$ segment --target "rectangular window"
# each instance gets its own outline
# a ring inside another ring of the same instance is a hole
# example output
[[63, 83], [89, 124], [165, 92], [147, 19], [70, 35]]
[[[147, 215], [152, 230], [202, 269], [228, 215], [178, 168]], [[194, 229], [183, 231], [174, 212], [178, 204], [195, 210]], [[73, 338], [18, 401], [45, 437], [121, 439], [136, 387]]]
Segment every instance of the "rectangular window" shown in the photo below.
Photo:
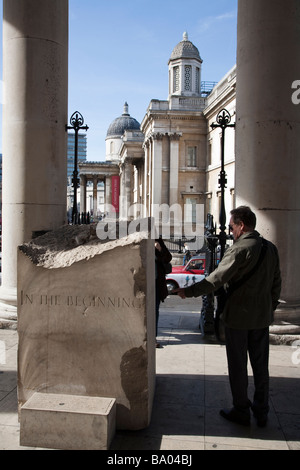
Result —
[[212, 163], [212, 141], [211, 138], [208, 142], [207, 149], [207, 166], [211, 165]]
[[184, 213], [185, 222], [188, 223], [196, 223], [196, 206], [197, 202], [196, 198], [186, 198], [185, 202]]
[[190, 167], [196, 167], [197, 165], [197, 147], [195, 146], [189, 146], [187, 152], [187, 166]]

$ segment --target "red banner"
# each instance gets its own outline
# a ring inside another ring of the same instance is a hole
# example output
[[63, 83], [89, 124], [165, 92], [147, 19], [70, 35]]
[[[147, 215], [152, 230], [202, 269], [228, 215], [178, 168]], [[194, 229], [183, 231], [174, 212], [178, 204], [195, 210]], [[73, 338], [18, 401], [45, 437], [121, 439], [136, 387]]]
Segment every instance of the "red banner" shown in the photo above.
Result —
[[111, 179], [111, 192], [112, 196], [111, 201], [112, 201], [112, 205], [116, 213], [119, 213], [119, 206], [120, 186], [120, 177], [118, 176], [112, 176]]

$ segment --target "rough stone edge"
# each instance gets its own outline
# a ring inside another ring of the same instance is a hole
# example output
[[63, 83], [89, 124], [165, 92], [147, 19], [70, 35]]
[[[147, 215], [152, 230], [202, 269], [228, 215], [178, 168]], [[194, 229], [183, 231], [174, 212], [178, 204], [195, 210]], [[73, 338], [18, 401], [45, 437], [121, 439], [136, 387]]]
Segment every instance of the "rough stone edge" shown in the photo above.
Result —
[[17, 320], [9, 320], [1, 319], [0, 317], [0, 330], [17, 330]]
[[[116, 237], [111, 236], [108, 240], [102, 240], [98, 238], [96, 225], [84, 225], [80, 226], [64, 226], [56, 230], [52, 231], [18, 247], [21, 252], [30, 259], [34, 265], [48, 269], [65, 268], [83, 260], [87, 260], [108, 251], [118, 247], [138, 244], [143, 240], [149, 238], [149, 230], [136, 231], [125, 236], [118, 237], [118, 231]], [[65, 243], [62, 243], [61, 238], [64, 238]]]
[[275, 345], [291, 345], [298, 340], [300, 345], [300, 335], [280, 334], [273, 334], [271, 332], [269, 336], [270, 340], [270, 344]]

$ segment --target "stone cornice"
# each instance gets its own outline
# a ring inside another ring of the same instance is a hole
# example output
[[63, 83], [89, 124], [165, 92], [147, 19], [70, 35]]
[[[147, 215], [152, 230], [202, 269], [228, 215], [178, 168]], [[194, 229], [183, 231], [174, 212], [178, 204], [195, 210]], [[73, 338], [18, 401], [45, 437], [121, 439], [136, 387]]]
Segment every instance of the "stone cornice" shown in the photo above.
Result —
[[152, 132], [145, 140], [143, 146], [143, 148], [149, 146], [150, 142], [155, 141], [162, 141], [164, 137], [168, 137], [171, 141], [177, 140], [177, 141], [182, 137], [182, 133], [180, 132]]

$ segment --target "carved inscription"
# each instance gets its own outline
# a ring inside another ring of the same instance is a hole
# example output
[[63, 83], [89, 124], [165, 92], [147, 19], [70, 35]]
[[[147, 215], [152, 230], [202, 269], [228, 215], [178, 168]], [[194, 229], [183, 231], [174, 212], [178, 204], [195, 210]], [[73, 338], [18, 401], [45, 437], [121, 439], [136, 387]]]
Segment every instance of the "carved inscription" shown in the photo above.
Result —
[[81, 295], [45, 294], [47, 293], [33, 294], [22, 291], [20, 293], [20, 301], [22, 306], [25, 305], [55, 307], [79, 307], [90, 308], [88, 307], [111, 309], [140, 309], [143, 305], [143, 299], [138, 298], [122, 297], [110, 295], [105, 296]]

